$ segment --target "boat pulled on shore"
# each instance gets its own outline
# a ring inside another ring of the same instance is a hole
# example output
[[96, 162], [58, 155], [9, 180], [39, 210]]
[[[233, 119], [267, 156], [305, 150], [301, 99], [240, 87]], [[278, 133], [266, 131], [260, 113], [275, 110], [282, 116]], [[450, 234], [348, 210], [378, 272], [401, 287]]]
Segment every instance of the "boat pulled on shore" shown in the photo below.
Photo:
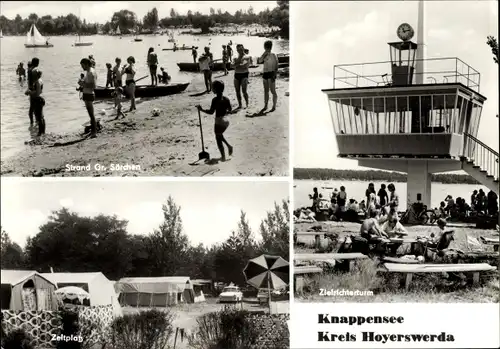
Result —
[[[145, 98], [161, 97], [180, 93], [184, 91], [188, 87], [189, 83], [168, 83], [170, 84], [156, 86], [144, 85], [137, 85], [135, 89], [135, 98]], [[113, 98], [113, 94], [116, 88], [112, 87], [98, 87], [94, 90], [96, 99], [109, 99]], [[127, 94], [127, 89], [124, 89], [125, 98], [130, 98]]]

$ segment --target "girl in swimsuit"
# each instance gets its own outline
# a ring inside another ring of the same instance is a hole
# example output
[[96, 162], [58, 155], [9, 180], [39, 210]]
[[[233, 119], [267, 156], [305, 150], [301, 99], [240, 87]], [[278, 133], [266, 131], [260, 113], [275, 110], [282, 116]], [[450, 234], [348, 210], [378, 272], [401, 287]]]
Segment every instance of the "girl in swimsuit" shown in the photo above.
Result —
[[127, 91], [127, 95], [129, 96], [131, 102], [130, 111], [136, 110], [135, 97], [135, 82], [134, 78], [136, 73], [134, 65], [135, 64], [135, 60], [133, 56], [131, 56], [127, 58], [127, 60], [128, 65], [125, 65], [122, 70], [122, 74], [126, 74], [126, 78], [125, 82]]
[[263, 74], [264, 96], [264, 107], [261, 111], [262, 114], [267, 110], [268, 106], [269, 96], [269, 91], [271, 91], [273, 98], [273, 107], [269, 112], [275, 111], [277, 102], [277, 96], [275, 83], [277, 75], [278, 67], [278, 60], [277, 55], [271, 52], [272, 48], [272, 42], [267, 40], [264, 44], [265, 51], [262, 56], [258, 59], [258, 63], [263, 63]]
[[154, 86], [157, 86], [158, 84], [157, 69], [158, 59], [153, 47], [150, 47], [148, 51], [147, 60], [150, 72], [152, 84], [150, 85]]
[[235, 72], [234, 79], [234, 84], [236, 92], [238, 103], [239, 104], [238, 109], [242, 109], [241, 89], [243, 92], [243, 96], [245, 100], [246, 108], [248, 107], [248, 95], [247, 91], [249, 72], [248, 68], [250, 64], [249, 57], [244, 54], [244, 48], [242, 44], [238, 44], [236, 47], [239, 56], [235, 58], [234, 63]]
[[95, 99], [95, 95], [94, 91], [96, 87], [96, 75], [95, 71], [92, 67], [91, 61], [87, 58], [83, 58], [80, 63], [82, 68], [86, 73], [83, 83], [82, 98], [85, 104], [90, 120], [91, 132], [90, 137], [94, 139], [97, 135], [97, 126], [95, 116], [93, 103]]
[[223, 95], [224, 87], [224, 83], [220, 81], [214, 81], [212, 88], [217, 97], [213, 98], [211, 106], [209, 110], [205, 110], [199, 105], [197, 105], [197, 109], [207, 114], [213, 115], [215, 112], [215, 118], [214, 131], [218, 148], [220, 152], [221, 156], [221, 161], [226, 161], [224, 143], [228, 148], [229, 157], [233, 154], [233, 147], [228, 143], [223, 134], [228, 127], [229, 126], [229, 122], [226, 117], [227, 113], [232, 111], [229, 99]]
[[29, 94], [32, 101], [33, 106], [33, 110], [36, 120], [38, 124], [38, 135], [39, 137], [45, 134], [45, 122], [43, 112], [43, 108], [45, 104], [45, 99], [41, 96], [43, 89], [43, 83], [41, 79], [42, 73], [40, 70], [37, 69], [32, 72], [33, 85], [25, 93]]

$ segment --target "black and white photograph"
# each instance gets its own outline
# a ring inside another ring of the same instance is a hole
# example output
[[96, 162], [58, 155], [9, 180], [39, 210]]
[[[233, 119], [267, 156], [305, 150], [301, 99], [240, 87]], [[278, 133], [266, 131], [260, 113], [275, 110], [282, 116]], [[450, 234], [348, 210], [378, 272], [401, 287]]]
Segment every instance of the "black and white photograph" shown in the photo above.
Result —
[[293, 92], [294, 141], [293, 148], [294, 270], [295, 302], [452, 303], [498, 303], [499, 220], [498, 213], [499, 172], [498, 33], [498, 1], [338, 1], [297, 3], [292, 9], [292, 34], [294, 62]]
[[118, 181], [100, 181], [22, 180], [9, 178], [2, 181], [1, 235], [1, 269], [2, 348], [43, 348], [132, 349], [136, 348], [179, 349], [228, 349], [282, 349], [289, 348], [289, 334], [287, 324], [289, 317], [289, 184], [285, 182], [177, 182], [124, 180]]
[[1, 84], [1, 175], [31, 177], [56, 176], [248, 176], [289, 176], [289, 1], [181, 1], [42, 1], [2, 1], [0, 6]]

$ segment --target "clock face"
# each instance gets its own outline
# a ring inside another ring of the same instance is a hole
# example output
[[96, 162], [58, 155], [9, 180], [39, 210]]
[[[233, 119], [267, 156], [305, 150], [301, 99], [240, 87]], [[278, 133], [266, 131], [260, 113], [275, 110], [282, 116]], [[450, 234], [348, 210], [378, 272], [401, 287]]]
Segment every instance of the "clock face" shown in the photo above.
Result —
[[403, 41], [407, 41], [411, 39], [414, 35], [414, 31], [412, 27], [408, 24], [407, 23], [403, 23], [398, 27], [397, 32], [398, 37]]

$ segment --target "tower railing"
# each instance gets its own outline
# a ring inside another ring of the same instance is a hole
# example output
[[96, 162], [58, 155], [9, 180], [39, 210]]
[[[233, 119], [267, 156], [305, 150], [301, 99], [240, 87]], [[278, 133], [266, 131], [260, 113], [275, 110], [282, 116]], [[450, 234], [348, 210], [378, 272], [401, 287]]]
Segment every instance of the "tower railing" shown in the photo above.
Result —
[[[480, 85], [480, 73], [457, 57], [448, 57], [445, 58], [415, 59], [415, 66], [420, 62], [425, 62], [425, 71], [422, 73], [413, 72], [413, 82], [414, 84], [417, 74], [424, 74], [424, 83], [429, 84], [460, 83], [479, 93]], [[382, 86], [392, 86], [391, 61], [382, 61], [380, 62], [374, 62], [334, 65], [333, 72], [333, 88], [352, 88]]]
[[464, 133], [464, 157], [468, 160], [473, 161], [474, 165], [479, 167], [481, 170], [486, 171], [487, 175], [490, 175], [497, 179], [499, 178], [499, 153], [494, 150], [473, 136], [467, 133]]

